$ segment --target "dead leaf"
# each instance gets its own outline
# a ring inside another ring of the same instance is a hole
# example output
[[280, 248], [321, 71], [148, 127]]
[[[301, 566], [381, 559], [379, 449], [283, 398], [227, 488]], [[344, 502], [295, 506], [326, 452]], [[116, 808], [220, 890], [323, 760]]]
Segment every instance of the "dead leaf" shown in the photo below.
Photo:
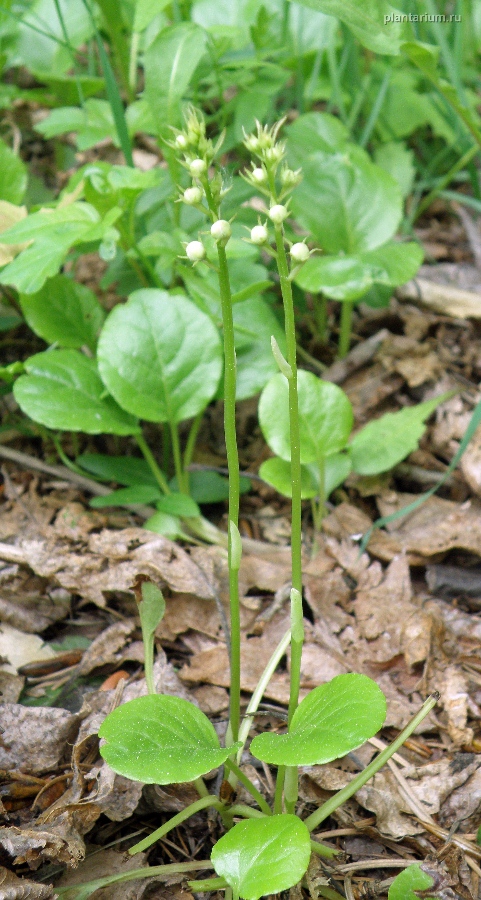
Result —
[[0, 867], [0, 894], [1, 900], [53, 900], [54, 894], [52, 885], [39, 884], [23, 878], [18, 878], [14, 873], [10, 872], [4, 867]]
[[[138, 869], [146, 867], [147, 854], [143, 853], [137, 854], [133, 857], [113, 849], [101, 849], [93, 852], [82, 862], [78, 869], [64, 873], [54, 886], [63, 890], [105, 877], [119, 875]], [[155, 879], [149, 878], [144, 878], [132, 882], [116, 883], [105, 887], [95, 892], [96, 900], [139, 900]]]
[[12, 674], [16, 674], [18, 669], [25, 665], [34, 661], [52, 659], [56, 654], [37, 634], [27, 634], [14, 628], [7, 624], [1, 624], [0, 629], [0, 650], [1, 668]]
[[0, 722], [3, 730], [0, 741], [0, 768], [8, 770], [17, 770], [39, 774], [56, 768], [65, 755], [67, 743], [74, 740], [80, 718], [62, 709], [47, 707], [27, 707], [14, 703], [6, 703], [0, 706]]
[[43, 861], [48, 860], [76, 867], [84, 855], [84, 843], [75, 827], [71, 817], [64, 813], [53, 823], [47, 829], [41, 826], [21, 827], [15, 826], [0, 828], [0, 845], [13, 859], [15, 865], [26, 864], [32, 869], [38, 868]]
[[93, 670], [98, 667], [118, 662], [118, 653], [124, 646], [127, 640], [136, 628], [135, 622], [132, 619], [127, 621], [117, 622], [107, 628], [96, 638], [85, 652], [79, 665], [76, 673], [83, 676], [88, 674]]
[[474, 734], [473, 729], [467, 726], [468, 707], [469, 701], [467, 680], [458, 666], [450, 665], [445, 669], [443, 678], [439, 686], [441, 697], [441, 702], [447, 715], [448, 734], [456, 747], [472, 743]]

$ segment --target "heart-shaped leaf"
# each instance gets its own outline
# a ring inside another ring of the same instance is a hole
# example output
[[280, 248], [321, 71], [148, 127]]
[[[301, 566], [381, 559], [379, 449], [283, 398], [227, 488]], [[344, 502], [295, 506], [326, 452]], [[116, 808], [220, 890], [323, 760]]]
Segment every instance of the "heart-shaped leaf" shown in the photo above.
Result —
[[220, 747], [218, 736], [209, 719], [196, 706], [181, 698], [164, 695], [149, 695], [132, 700], [119, 707], [107, 716], [98, 733], [106, 742], [100, 749], [101, 755], [113, 770], [129, 778], [146, 783], [164, 784], [185, 782], [193, 780], [222, 764], [238, 745], [226, 749]]
[[307, 869], [311, 851], [309, 830], [297, 816], [286, 814], [256, 819], [250, 819], [237, 824], [217, 842], [212, 851], [211, 860], [218, 875], [223, 876], [233, 890], [234, 900], [256, 900], [260, 897], [288, 889], [300, 881]]
[[[345, 447], [353, 426], [353, 416], [351, 404], [345, 393], [336, 385], [322, 380], [306, 370], [298, 370], [298, 386], [301, 450], [301, 463], [308, 464], [340, 451]], [[279, 373], [269, 380], [261, 395], [259, 405], [259, 420], [263, 434], [272, 451], [285, 460], [290, 460], [290, 441], [288, 383], [284, 376]]]
[[22, 411], [33, 419], [49, 428], [61, 430], [80, 431], [90, 434], [110, 433], [122, 435], [139, 434], [140, 430], [136, 420], [117, 405], [114, 399], [106, 394], [105, 388], [99, 376], [95, 361], [74, 350], [57, 350], [34, 355], [25, 362], [26, 375], [22, 375], [14, 384], [14, 395]]
[[376, 683], [366, 676], [357, 674], [342, 674], [311, 691], [298, 707], [292, 719], [290, 731], [284, 735], [266, 733], [256, 736], [251, 743], [251, 753], [263, 761], [277, 765], [293, 766], [323, 764], [342, 756], [358, 747], [375, 734], [382, 727], [386, 713], [386, 701], [384, 695]]
[[202, 411], [215, 394], [222, 370], [222, 358], [220, 338], [209, 317], [183, 296], [172, 295], [158, 289], [142, 289], [133, 293], [126, 304], [115, 307], [108, 317], [99, 339], [98, 352], [99, 371], [106, 386], [121, 406], [133, 414], [150, 421], [161, 422], [168, 421], [177, 423]]
[[410, 453], [417, 448], [419, 441], [425, 430], [424, 422], [430, 416], [437, 406], [449, 397], [449, 392], [413, 407], [406, 407], [394, 413], [388, 413], [364, 426], [354, 437], [350, 446], [353, 471], [362, 475], [371, 475], [387, 471], [400, 462]]
[[[262, 479], [275, 488], [278, 492], [287, 497], [292, 497], [291, 462], [276, 457], [267, 460], [263, 462], [259, 470], [259, 474]], [[314, 498], [319, 493], [319, 485], [310, 469], [305, 466], [301, 466], [301, 499], [308, 499]]]

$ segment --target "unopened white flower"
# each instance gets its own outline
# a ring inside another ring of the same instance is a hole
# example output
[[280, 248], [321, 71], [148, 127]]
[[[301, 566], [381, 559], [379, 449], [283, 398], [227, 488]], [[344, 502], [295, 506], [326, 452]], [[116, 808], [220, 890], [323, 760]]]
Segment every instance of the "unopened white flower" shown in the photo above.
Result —
[[203, 195], [202, 191], [198, 187], [195, 186], [185, 189], [183, 196], [183, 201], [188, 205], [194, 205], [200, 203], [202, 199]]
[[213, 223], [210, 230], [213, 238], [218, 242], [222, 242], [226, 243], [229, 239], [232, 233], [230, 223], [226, 220], [220, 219]]
[[185, 135], [181, 133], [180, 133], [176, 136], [174, 144], [177, 148], [182, 150], [186, 148], [188, 144], [188, 141]]
[[255, 226], [251, 229], [250, 236], [251, 241], [255, 244], [262, 245], [268, 241], [268, 232], [267, 228], [263, 225], [260, 224]]
[[266, 162], [273, 163], [277, 163], [281, 161], [285, 154], [284, 144], [278, 143], [271, 147], [267, 147], [264, 153], [264, 157]]
[[290, 255], [293, 260], [297, 263], [303, 263], [309, 258], [310, 254], [309, 250], [307, 246], [304, 242], [300, 242], [293, 244], [290, 250]]
[[251, 173], [251, 178], [255, 183], [260, 185], [266, 183], [266, 172], [260, 167], [256, 167]]
[[274, 224], [279, 225], [286, 219], [288, 215], [288, 211], [285, 205], [277, 204], [270, 208], [268, 215], [271, 220]]
[[193, 177], [200, 177], [205, 173], [207, 169], [207, 165], [204, 159], [197, 158], [191, 161], [189, 165], [189, 169], [190, 173]]
[[200, 261], [205, 258], [206, 253], [204, 245], [199, 241], [191, 241], [186, 247], [186, 254], [188, 258], [191, 262], [196, 262]]

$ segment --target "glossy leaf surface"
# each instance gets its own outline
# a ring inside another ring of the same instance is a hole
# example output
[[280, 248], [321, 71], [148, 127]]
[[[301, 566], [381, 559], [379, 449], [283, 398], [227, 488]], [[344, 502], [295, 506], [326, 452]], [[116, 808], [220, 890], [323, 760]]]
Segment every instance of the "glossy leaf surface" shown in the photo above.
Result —
[[388, 896], [388, 900], [419, 900], [420, 896], [428, 900], [436, 900], [439, 894], [431, 895], [428, 894], [429, 888], [433, 887], [433, 878], [421, 869], [420, 865], [415, 864], [408, 867], [398, 874], [389, 888]]
[[58, 275], [48, 280], [39, 292], [20, 295], [20, 303], [24, 316], [33, 331], [49, 343], [55, 343], [64, 348], [79, 348], [85, 345], [94, 351], [96, 346], [97, 337], [105, 318], [105, 313], [94, 293], [85, 286], [76, 282], [64, 275]]
[[310, 856], [310, 835], [304, 823], [297, 816], [284, 814], [257, 819], [250, 819], [237, 824], [219, 840], [212, 851], [211, 857], [216, 873], [224, 877], [233, 890], [234, 899], [255, 900], [263, 896], [286, 890], [299, 882], [307, 869]]
[[234, 749], [221, 748], [215, 729], [207, 717], [196, 706], [181, 698], [164, 695], [150, 695], [132, 700], [119, 707], [107, 716], [99, 731], [99, 736], [107, 741], [100, 750], [102, 756], [113, 770], [125, 776], [146, 783], [168, 784], [191, 781], [222, 764]]
[[329, 682], [314, 689], [300, 704], [294, 714], [289, 733], [284, 735], [265, 733], [254, 737], [251, 746], [251, 753], [267, 763], [292, 766], [322, 764], [342, 756], [358, 747], [375, 734], [383, 725], [386, 713], [386, 699], [377, 684], [366, 676], [355, 674], [338, 675]]

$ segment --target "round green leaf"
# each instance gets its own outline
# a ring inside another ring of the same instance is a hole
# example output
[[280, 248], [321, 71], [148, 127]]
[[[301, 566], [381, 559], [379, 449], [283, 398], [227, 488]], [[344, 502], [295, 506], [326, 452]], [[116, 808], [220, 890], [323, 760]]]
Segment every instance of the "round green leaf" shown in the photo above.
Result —
[[425, 892], [433, 887], [434, 882], [432, 877], [421, 869], [418, 863], [408, 867], [398, 874], [389, 888], [388, 896], [388, 900], [418, 900], [421, 895], [427, 900], [436, 900], [436, 896], [428, 896]]
[[323, 764], [340, 757], [358, 747], [375, 734], [383, 725], [386, 713], [386, 699], [377, 684], [366, 676], [357, 674], [342, 674], [311, 691], [298, 707], [293, 717], [289, 733], [284, 735], [264, 733], [255, 737], [251, 744], [251, 753], [263, 761], [277, 765], [293, 766]]
[[20, 301], [22, 311], [29, 325], [35, 333], [49, 343], [56, 343], [63, 348], [79, 348], [86, 344], [91, 350], [95, 350], [98, 334], [105, 318], [105, 314], [94, 293], [84, 286], [63, 275], [58, 275], [48, 280], [40, 291], [33, 294], [21, 294]]
[[196, 706], [181, 698], [164, 695], [148, 695], [127, 702], [108, 715], [98, 733], [106, 742], [100, 749], [101, 755], [113, 770], [129, 778], [146, 783], [168, 784], [193, 780], [222, 764], [238, 745], [226, 749], [220, 747], [218, 736], [209, 719]]
[[233, 890], [234, 899], [255, 900], [263, 896], [288, 889], [300, 881], [307, 869], [310, 857], [310, 835], [305, 825], [297, 816], [284, 814], [257, 819], [249, 819], [237, 824], [217, 842], [212, 851], [211, 859], [217, 874], [224, 877]]
[[304, 290], [314, 293], [322, 292], [328, 297], [341, 301], [354, 301], [360, 299], [369, 289], [373, 283], [372, 266], [362, 262], [361, 258], [344, 256], [325, 256], [321, 257], [311, 257], [302, 268], [294, 280]]
[[183, 517], [197, 517], [201, 515], [199, 507], [195, 501], [188, 495], [180, 493], [172, 493], [168, 495], [163, 495], [157, 502], [157, 509], [162, 512], [167, 513], [171, 515]]
[[[351, 404], [345, 393], [336, 385], [322, 380], [306, 370], [298, 370], [298, 386], [301, 450], [301, 463], [308, 464], [340, 451], [345, 447], [353, 426], [353, 416]], [[290, 438], [288, 392], [288, 383], [285, 377], [279, 373], [271, 378], [262, 392], [259, 404], [259, 420], [262, 432], [271, 450], [283, 460], [290, 460]]]
[[32, 419], [52, 429], [75, 431], [81, 431], [91, 434], [109, 433], [123, 435], [138, 434], [140, 430], [136, 420], [117, 405], [114, 399], [106, 394], [105, 388], [99, 376], [95, 361], [74, 350], [56, 350], [34, 355], [25, 362], [26, 375], [22, 375], [14, 384], [14, 395], [22, 411]]
[[200, 413], [215, 395], [222, 369], [221, 342], [217, 331], [210, 318], [186, 298], [155, 289], [142, 289], [133, 293], [126, 304], [115, 307], [108, 317], [99, 339], [98, 352], [99, 371], [106, 386], [122, 407], [144, 419], [159, 422], [168, 421], [177, 423]]
[[[291, 464], [287, 461], [276, 457], [267, 460], [262, 464], [259, 470], [260, 477], [284, 496], [288, 497], [292, 497]], [[301, 466], [301, 499], [310, 499], [316, 496], [319, 492], [319, 486], [312, 472], [305, 466]]]
[[271, 351], [271, 336], [274, 335], [281, 350], [285, 355], [286, 351], [285, 334], [277, 319], [265, 301], [259, 297], [254, 297], [235, 304], [233, 308], [234, 330], [236, 347], [237, 371], [236, 400], [252, 397], [262, 389], [270, 377], [277, 372], [278, 368]]
[[345, 149], [348, 139], [348, 130], [339, 119], [327, 113], [321, 112], [311, 112], [298, 117], [288, 129], [288, 136], [287, 147], [290, 165], [295, 168], [304, 164], [307, 156], [317, 152], [329, 154], [341, 152]]
[[309, 230], [326, 253], [335, 254], [341, 251], [349, 255], [374, 249], [389, 240], [395, 233], [402, 216], [402, 199], [399, 186], [389, 174], [362, 156], [356, 148], [348, 154], [337, 154], [329, 157], [319, 154], [311, 155], [303, 167], [303, 180], [294, 192], [292, 199], [292, 212], [302, 226]]

